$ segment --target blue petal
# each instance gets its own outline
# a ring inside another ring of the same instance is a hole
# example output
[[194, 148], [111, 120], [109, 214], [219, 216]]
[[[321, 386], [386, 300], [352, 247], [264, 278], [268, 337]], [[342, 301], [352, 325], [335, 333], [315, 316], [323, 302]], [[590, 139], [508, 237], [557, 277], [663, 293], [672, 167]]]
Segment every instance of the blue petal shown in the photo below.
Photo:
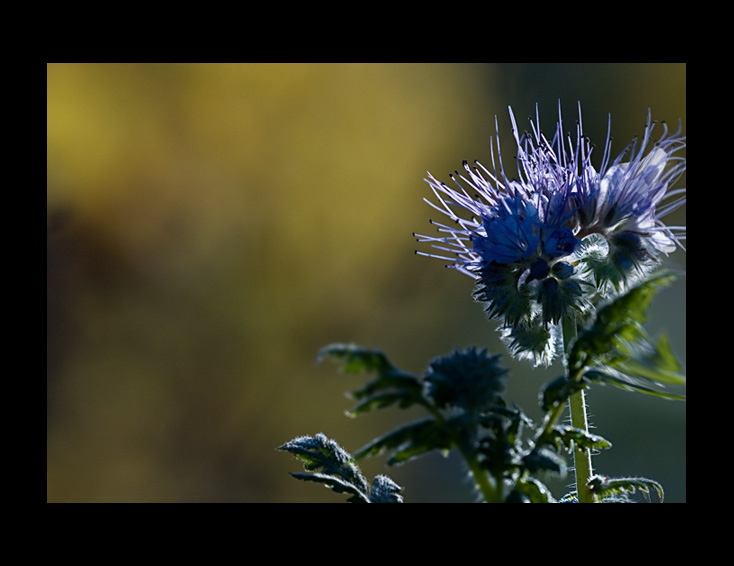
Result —
[[545, 239], [543, 246], [543, 252], [547, 257], [551, 259], [568, 255], [574, 252], [580, 244], [580, 240], [576, 238], [571, 229], [567, 227], [561, 227], [552, 231], [549, 236]]

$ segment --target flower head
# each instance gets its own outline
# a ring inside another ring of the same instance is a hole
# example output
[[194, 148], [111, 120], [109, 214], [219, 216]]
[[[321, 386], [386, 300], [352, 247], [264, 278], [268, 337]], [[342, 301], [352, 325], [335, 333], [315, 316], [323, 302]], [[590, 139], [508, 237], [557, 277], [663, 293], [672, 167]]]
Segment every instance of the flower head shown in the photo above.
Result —
[[633, 141], [621, 154], [611, 161], [611, 120], [598, 172], [591, 163], [592, 145], [583, 133], [580, 108], [575, 140], [563, 133], [559, 104], [559, 117], [554, 136], [549, 141], [540, 130], [538, 115], [529, 133], [519, 134], [511, 108], [510, 115], [517, 149], [518, 177], [511, 180], [504, 171], [498, 135], [491, 152], [491, 167], [463, 162], [464, 173], [451, 174], [455, 189], [429, 175], [426, 179], [438, 202], [425, 201], [454, 222], [454, 226], [430, 221], [438, 227], [439, 236], [418, 235], [418, 242], [429, 242], [443, 253], [417, 253], [450, 261], [449, 266], [476, 280], [475, 298], [484, 303], [490, 317], [501, 319], [503, 335], [525, 356], [547, 364], [554, 355], [553, 338], [557, 333], [553, 327], [567, 317], [588, 310], [595, 296], [602, 296], [612, 290], [621, 291], [632, 279], [651, 270], [684, 239], [685, 227], [666, 226], [661, 218], [685, 203], [685, 189], [670, 190], [686, 169], [686, 160], [677, 153], [685, 147], [685, 137], [678, 131], [671, 136], [665, 123], [660, 139], [652, 143], [654, 126], [649, 113], [642, 139]]
[[471, 347], [433, 360], [424, 378], [428, 394], [440, 408], [451, 407], [462, 409], [469, 414], [475, 415], [496, 405], [503, 405], [502, 395], [504, 391], [508, 374], [508, 370], [500, 363], [500, 356], [491, 354], [486, 350], [481, 350]]

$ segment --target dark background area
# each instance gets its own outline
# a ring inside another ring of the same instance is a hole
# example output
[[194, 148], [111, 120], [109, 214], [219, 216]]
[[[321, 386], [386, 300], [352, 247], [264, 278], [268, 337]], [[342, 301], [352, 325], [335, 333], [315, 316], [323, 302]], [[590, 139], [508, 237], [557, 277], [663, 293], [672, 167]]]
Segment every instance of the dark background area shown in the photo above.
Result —
[[[489, 162], [489, 141], [498, 119], [506, 169], [515, 172], [514, 147], [507, 110], [511, 104], [522, 129], [539, 104], [541, 123], [551, 132], [562, 100], [564, 122], [572, 132], [580, 100], [585, 132], [596, 144], [598, 166], [610, 112], [616, 152], [642, 131], [649, 107], [655, 119], [686, 126], [686, 67], [682, 64], [48, 64], [47, 501], [52, 502], [339, 502], [344, 499], [319, 486], [294, 481], [287, 472], [300, 470], [300, 463], [275, 448], [295, 436], [324, 432], [351, 452], [403, 420], [421, 415], [396, 410], [349, 420], [343, 414], [351, 405], [344, 392], [359, 385], [363, 378], [340, 375], [332, 364], [315, 364], [318, 349], [335, 341], [383, 349], [400, 368], [420, 374], [432, 358], [472, 344], [504, 354], [493, 325], [471, 299], [472, 281], [433, 260], [416, 256], [413, 232], [433, 233], [427, 220], [437, 213], [421, 200], [432, 195], [423, 179], [428, 171], [443, 180], [465, 159]], [[667, 502], [686, 501], [686, 405], [604, 387], [593, 387], [588, 394], [593, 431], [609, 439], [615, 447], [593, 459], [600, 474], [647, 476], [664, 484]], [[406, 502], [474, 501], [463, 467], [452, 457], [431, 456], [399, 468], [386, 468], [382, 457], [362, 464], [366, 476], [385, 472], [403, 486]], [[684, 365], [686, 352], [686, 281], [681, 278], [654, 302], [648, 327], [653, 336], [665, 330]], [[560, 366], [536, 370], [504, 357], [512, 372], [506, 395], [538, 419], [537, 393], [542, 384], [561, 373]], [[672, 254], [669, 265], [685, 270], [685, 252]], [[570, 478], [553, 483], [555, 496], [563, 495]], [[669, 219], [670, 224], [685, 224], [685, 207]]]

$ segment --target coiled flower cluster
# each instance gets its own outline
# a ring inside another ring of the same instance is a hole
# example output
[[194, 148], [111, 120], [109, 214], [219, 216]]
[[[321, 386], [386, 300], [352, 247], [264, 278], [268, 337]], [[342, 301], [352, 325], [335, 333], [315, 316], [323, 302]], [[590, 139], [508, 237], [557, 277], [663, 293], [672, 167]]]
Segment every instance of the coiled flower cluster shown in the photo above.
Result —
[[491, 151], [491, 167], [463, 162], [464, 172], [449, 176], [457, 188], [452, 188], [428, 174], [427, 181], [438, 202], [423, 199], [454, 222], [454, 226], [430, 221], [438, 228], [439, 236], [416, 235], [419, 242], [430, 242], [441, 254], [420, 251], [416, 253], [449, 261], [449, 266], [475, 279], [474, 298], [484, 304], [488, 316], [499, 320], [501, 333], [513, 355], [548, 365], [559, 351], [562, 321], [585, 315], [598, 299], [622, 291], [637, 278], [650, 272], [685, 239], [685, 226], [667, 226], [661, 219], [685, 203], [685, 188], [671, 189], [686, 169], [686, 158], [678, 154], [686, 144], [680, 128], [672, 134], [665, 123], [658, 141], [651, 138], [657, 125], [649, 112], [642, 137], [634, 140], [612, 161], [611, 157], [611, 119], [599, 170], [591, 164], [592, 145], [583, 133], [580, 105], [575, 140], [564, 134], [559, 104], [559, 117], [552, 140], [547, 139], [540, 128], [537, 112], [529, 133], [520, 135], [511, 108], [510, 115], [517, 148], [518, 178], [512, 181], [504, 172], [498, 134]]

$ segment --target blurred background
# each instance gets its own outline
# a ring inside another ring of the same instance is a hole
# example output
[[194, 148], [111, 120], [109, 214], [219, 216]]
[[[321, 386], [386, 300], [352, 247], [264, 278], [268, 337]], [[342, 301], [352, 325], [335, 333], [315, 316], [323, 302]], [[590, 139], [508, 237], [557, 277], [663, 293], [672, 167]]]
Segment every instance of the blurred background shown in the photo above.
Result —
[[[560, 98], [567, 128], [572, 130], [580, 100], [585, 132], [596, 144], [598, 165], [611, 112], [615, 154], [642, 130], [649, 107], [655, 119], [686, 127], [686, 69], [684, 64], [48, 64], [47, 71], [47, 501], [51, 502], [340, 502], [345, 499], [318, 485], [294, 481], [287, 472], [302, 470], [299, 462], [275, 448], [295, 436], [323, 432], [352, 452], [399, 422], [423, 416], [394, 409], [351, 420], [343, 415], [352, 403], [343, 395], [367, 377], [341, 375], [331, 363], [315, 364], [318, 349], [335, 341], [383, 349], [400, 368], [420, 375], [432, 358], [471, 344], [505, 353], [494, 328], [471, 298], [472, 281], [435, 260], [416, 256], [413, 232], [433, 234], [428, 219], [438, 214], [421, 200], [431, 194], [423, 179], [428, 171], [443, 180], [466, 159], [487, 162], [497, 115], [507, 170], [516, 171], [507, 107], [512, 106], [522, 129], [538, 104], [545, 131], [553, 131]], [[669, 503], [686, 501], [686, 404], [598, 386], [588, 392], [593, 429], [615, 446], [593, 460], [599, 474], [647, 476], [663, 483]], [[406, 502], [469, 502], [475, 500], [460, 461], [433, 455], [398, 468], [386, 468], [384, 457], [362, 463], [366, 477], [385, 472], [403, 486]], [[685, 365], [686, 283], [683, 277], [657, 297], [648, 328], [654, 336], [664, 330]], [[542, 384], [561, 373], [560, 367], [537, 370], [504, 357], [512, 372], [507, 396], [539, 420], [537, 393]], [[685, 252], [674, 253], [670, 265], [685, 269]], [[570, 478], [552, 483], [556, 497], [564, 493]], [[667, 223], [685, 224], [685, 208]]]

